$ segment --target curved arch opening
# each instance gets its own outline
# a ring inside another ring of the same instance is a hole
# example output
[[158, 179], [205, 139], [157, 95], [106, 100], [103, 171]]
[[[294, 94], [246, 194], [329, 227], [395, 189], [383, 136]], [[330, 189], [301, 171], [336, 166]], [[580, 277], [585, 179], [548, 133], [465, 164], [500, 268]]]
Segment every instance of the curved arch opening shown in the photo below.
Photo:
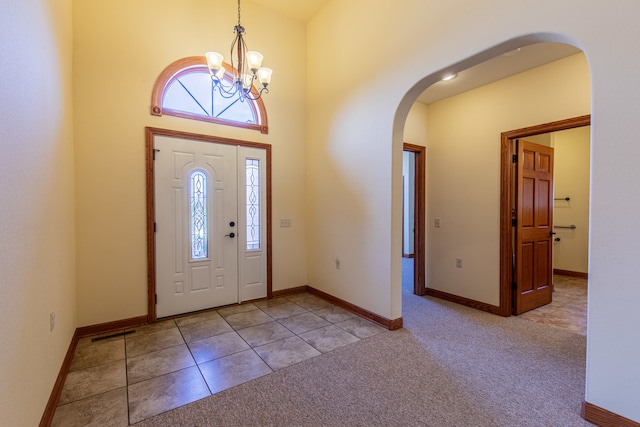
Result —
[[[446, 99], [437, 108], [419, 101], [431, 90], [447, 83], [436, 84], [446, 75], [453, 74], [463, 77], [467, 70], [481, 67], [488, 62], [508, 57], [504, 55], [523, 51], [509, 59], [523, 60], [525, 48], [542, 44], [565, 45], [568, 55], [553, 58], [551, 62], [534, 64], [519, 73], [525, 73], [534, 68], [564, 60], [580, 53], [579, 44], [564, 35], [546, 33], [526, 36], [507, 41], [424, 77], [405, 94], [396, 111], [393, 128], [393, 153], [401, 153], [403, 143], [418, 144], [426, 147], [427, 166], [426, 193], [424, 252], [428, 253], [423, 260], [425, 271], [423, 284], [416, 283], [405, 289], [418, 295], [421, 288], [425, 293], [437, 294], [439, 284], [442, 280], [449, 280], [448, 292], [441, 292], [440, 296], [449, 297], [456, 302], [501, 315], [511, 315], [510, 301], [504, 298], [504, 285], [500, 284], [500, 145], [500, 132], [590, 114], [590, 76], [586, 59], [581, 55], [582, 68], [586, 70], [586, 93], [580, 100], [580, 105], [574, 108], [566, 107], [563, 112], [556, 105], [537, 115], [497, 123], [497, 130], [491, 133], [491, 145], [472, 144], [468, 139], [474, 127], [486, 125], [484, 118], [468, 110], [464, 119], [451, 120], [436, 130], [432, 124], [425, 126], [431, 132], [440, 132], [437, 137], [448, 140], [441, 145], [450, 144], [446, 159], [431, 158], [429, 141], [419, 142], [411, 139], [411, 122], [419, 113], [441, 123], [446, 121], [445, 106], [451, 110], [459, 105], [453, 98], [462, 93], [440, 97], [428, 102], [435, 104]], [[464, 255], [449, 253], [442, 257], [442, 247], [432, 247], [433, 237], [450, 226], [459, 231], [457, 247]], [[482, 294], [486, 289], [471, 290], [464, 279], [457, 282], [451, 278], [484, 269], [490, 279], [490, 298], [485, 298]], [[475, 190], [479, 197], [457, 192], [456, 188], [472, 187], [463, 180], [474, 181], [473, 177], [465, 175], [470, 169], [481, 176], [487, 170], [491, 183], [490, 191]], [[397, 160], [394, 164], [394, 204], [398, 205], [404, 196], [401, 161]], [[486, 221], [491, 222], [484, 240], [464, 239], [465, 234], [473, 236], [476, 231], [485, 227]], [[402, 243], [402, 221], [395, 219], [392, 241]], [[465, 255], [467, 250], [472, 254], [487, 250], [495, 261], [486, 266], [482, 257]], [[403, 271], [404, 258], [394, 257], [391, 268], [395, 271]], [[472, 216], [478, 205], [489, 206], [490, 214]], [[469, 217], [465, 224], [458, 223], [454, 210]], [[434, 187], [431, 182], [446, 183], [445, 188], [435, 190], [439, 195], [434, 197]], [[391, 291], [401, 301], [402, 286], [397, 286]], [[466, 138], [469, 144], [456, 145], [456, 139]], [[440, 131], [447, 125], [453, 130], [449, 135]], [[434, 271], [439, 263], [446, 272]], [[483, 161], [469, 168], [470, 162]], [[464, 171], [456, 175], [455, 171], [457, 167]], [[458, 79], [448, 83], [460, 83]], [[402, 157], [394, 154], [394, 160]], [[512, 76], [499, 77], [503, 80]], [[525, 99], [524, 104], [532, 101]]]

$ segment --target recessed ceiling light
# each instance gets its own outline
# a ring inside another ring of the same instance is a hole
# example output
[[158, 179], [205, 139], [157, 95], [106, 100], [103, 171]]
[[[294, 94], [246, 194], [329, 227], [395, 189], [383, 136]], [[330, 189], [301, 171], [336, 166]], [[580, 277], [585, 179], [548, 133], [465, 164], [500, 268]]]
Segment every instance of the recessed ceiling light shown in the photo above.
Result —
[[449, 74], [442, 78], [442, 81], [449, 81], [455, 79], [457, 76], [457, 74]]

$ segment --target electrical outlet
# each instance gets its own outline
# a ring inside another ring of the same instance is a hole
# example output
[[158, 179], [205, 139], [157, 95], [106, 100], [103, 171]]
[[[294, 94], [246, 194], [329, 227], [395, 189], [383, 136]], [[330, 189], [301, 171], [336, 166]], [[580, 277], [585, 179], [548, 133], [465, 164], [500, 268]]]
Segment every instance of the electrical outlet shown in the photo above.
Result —
[[458, 257], [457, 259], [456, 257], [456, 268], [462, 268], [462, 258]]
[[55, 324], [55, 311], [51, 311], [53, 312], [50, 312], [50, 332], [52, 332], [54, 328]]
[[341, 267], [341, 262], [339, 258], [337, 256], [335, 259], [335, 263], [336, 269], [340, 269]]
[[291, 219], [289, 218], [285, 219], [280, 219], [280, 227], [290, 227], [292, 226]]
[[434, 223], [435, 228], [440, 228], [441, 225], [440, 218], [435, 218]]

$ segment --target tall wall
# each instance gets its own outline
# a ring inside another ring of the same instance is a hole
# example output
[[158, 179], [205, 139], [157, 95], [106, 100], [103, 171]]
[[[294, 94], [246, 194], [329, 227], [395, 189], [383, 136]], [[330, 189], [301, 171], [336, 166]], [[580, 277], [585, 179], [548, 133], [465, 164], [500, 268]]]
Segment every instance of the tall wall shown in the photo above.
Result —
[[[187, 0], [179, 2], [148, 0], [117, 0], [105, 2], [74, 0], [74, 91], [77, 183], [78, 271], [78, 324], [82, 326], [145, 315], [147, 311], [146, 233], [144, 127], [151, 126], [272, 144], [273, 166], [273, 290], [306, 285], [305, 150], [305, 102], [306, 98], [304, 25], [282, 17], [248, 1], [242, 1], [242, 23], [245, 27], [248, 47], [264, 54], [264, 65], [274, 69], [271, 93], [264, 97], [269, 123], [269, 135], [260, 132], [166, 116], [150, 116], [150, 102], [153, 85], [160, 72], [175, 60], [213, 50], [229, 52], [238, 10], [233, 2], [218, 0]], [[291, 218], [292, 228], [278, 228], [279, 218]]]
[[[0, 19], [0, 160], [0, 343], [0, 419], [3, 426], [33, 426], [39, 423], [76, 326], [75, 271], [74, 183], [71, 69], [72, 47], [71, 20], [71, 1], [49, 0], [30, 0], [26, 1], [1, 1]], [[55, 327], [50, 331], [50, 312], [55, 312]]]
[[[405, 178], [404, 187], [404, 206], [403, 219], [404, 223], [403, 254], [414, 254], [414, 236], [412, 226], [414, 219], [414, 190], [413, 182], [415, 179], [415, 156], [411, 153], [405, 152], [403, 155], [403, 175]], [[415, 145], [425, 146], [427, 139], [427, 105], [417, 101], [412, 107], [407, 118], [404, 129], [403, 142]]]
[[[640, 83], [636, 76], [640, 61], [638, 42], [640, 30], [634, 21], [640, 12], [640, 3], [633, 0], [598, 2], [541, 0], [534, 2], [456, 0], [448, 3], [434, 0], [403, 0], [376, 3], [374, 8], [367, 0], [335, 0], [328, 4], [308, 25], [308, 108], [307, 189], [309, 282], [319, 289], [392, 319], [401, 317], [401, 258], [394, 256], [401, 251], [402, 150], [403, 130], [408, 112], [419, 94], [446, 73], [460, 71], [487, 59], [538, 41], [558, 41], [574, 44], [585, 52], [591, 74], [592, 143], [589, 323], [586, 398], [588, 402], [640, 422], [640, 407], [636, 404], [640, 393], [640, 329], [636, 328], [640, 316], [635, 306], [640, 294], [636, 279], [640, 274], [637, 258], [640, 254], [640, 224], [633, 218], [640, 207], [640, 195], [633, 187], [640, 179], [640, 170], [634, 165], [640, 154], [640, 145], [635, 144], [640, 112], [636, 106]], [[513, 129], [556, 119], [551, 112], [530, 122], [513, 123]], [[574, 112], [562, 111], [563, 118], [586, 113], [584, 107]], [[332, 261], [340, 253], [343, 267], [336, 271]], [[353, 26], [354, 18], [365, 13], [367, 18]]]
[[553, 268], [557, 269], [581, 273], [588, 273], [589, 241], [589, 208], [590, 200], [589, 196], [590, 170], [590, 126], [551, 133], [554, 150], [554, 190], [555, 198], [571, 197], [569, 201], [559, 200], [554, 201], [554, 224], [562, 226], [576, 225], [575, 229], [556, 228], [557, 236], [561, 240], [554, 244], [553, 253]]
[[[427, 232], [427, 287], [490, 304], [499, 305], [500, 181], [500, 132], [590, 114], [590, 77], [588, 65], [583, 54], [578, 54], [447, 99], [428, 105], [428, 119]], [[455, 267], [458, 256], [463, 260], [462, 269]], [[434, 228], [435, 218], [440, 218], [440, 228]]]

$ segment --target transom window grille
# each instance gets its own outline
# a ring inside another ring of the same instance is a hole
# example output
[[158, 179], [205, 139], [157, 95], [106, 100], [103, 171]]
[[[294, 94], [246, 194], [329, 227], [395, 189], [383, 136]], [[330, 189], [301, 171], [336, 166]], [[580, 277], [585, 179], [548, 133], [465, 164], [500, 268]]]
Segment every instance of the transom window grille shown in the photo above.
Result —
[[189, 181], [190, 219], [191, 253], [191, 258], [195, 260], [208, 258], [208, 228], [207, 183], [208, 180], [205, 172], [201, 170], [195, 170], [190, 174]]
[[260, 220], [260, 161], [257, 159], [246, 159], [246, 220], [247, 250], [258, 250], [261, 248], [260, 231], [261, 227]]
[[[181, 59], [173, 63], [163, 71], [156, 81], [153, 89], [151, 114], [159, 116], [170, 115], [179, 117], [259, 130], [263, 133], [268, 133], [266, 111], [262, 99], [253, 100], [236, 97], [226, 98], [222, 96], [213, 84], [206, 63], [205, 57], [195, 56]], [[231, 80], [232, 76], [227, 73], [225, 79]], [[226, 64], [226, 69], [232, 69]]]

